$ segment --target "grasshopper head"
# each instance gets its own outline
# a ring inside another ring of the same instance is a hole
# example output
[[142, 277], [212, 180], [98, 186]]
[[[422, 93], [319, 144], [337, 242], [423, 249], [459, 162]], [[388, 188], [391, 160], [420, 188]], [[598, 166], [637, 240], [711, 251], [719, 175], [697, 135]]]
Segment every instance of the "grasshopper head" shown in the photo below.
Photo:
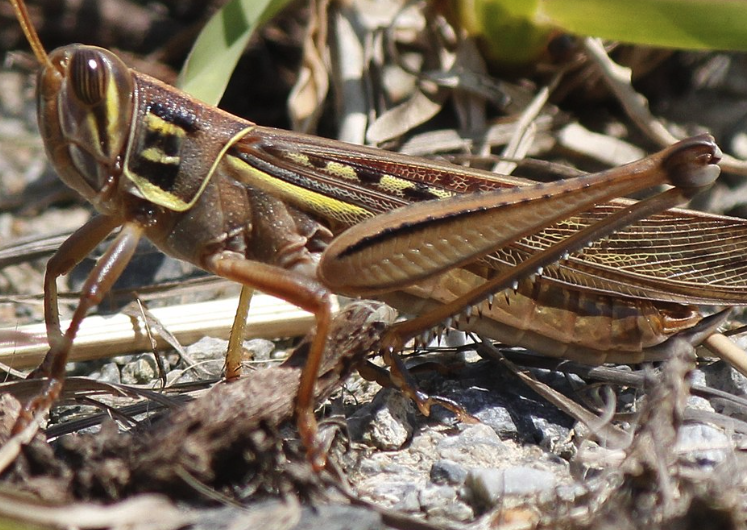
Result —
[[92, 203], [103, 213], [111, 213], [108, 202], [121, 170], [123, 152], [128, 138], [133, 106], [133, 82], [131, 73], [121, 60], [109, 51], [92, 46], [72, 45], [57, 49], [51, 53], [39, 76], [38, 101], [38, 117], [40, 129], [49, 157], [63, 181]]

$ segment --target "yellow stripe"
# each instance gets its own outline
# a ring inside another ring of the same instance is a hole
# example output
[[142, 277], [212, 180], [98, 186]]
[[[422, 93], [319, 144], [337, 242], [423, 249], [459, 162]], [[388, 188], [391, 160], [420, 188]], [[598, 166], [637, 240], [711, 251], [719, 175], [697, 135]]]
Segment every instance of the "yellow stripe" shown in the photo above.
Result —
[[273, 194], [283, 196], [301, 208], [312, 211], [321, 216], [328, 219], [333, 219], [348, 225], [355, 224], [363, 220], [375, 216], [372, 212], [363, 208], [287, 182], [262, 171], [233, 156], [227, 156], [226, 160], [236, 172], [249, 174], [252, 179], [240, 179], [246, 182], [254, 184], [259, 188]]
[[[401, 197], [405, 197], [405, 190], [416, 190], [418, 188], [414, 182], [388, 174], [384, 174], [377, 185], [380, 189], [387, 193]], [[454, 194], [445, 190], [428, 186], [426, 186], [424, 190], [440, 199], [449, 197], [454, 195]]]
[[[122, 133], [122, 120], [121, 111], [120, 84], [110, 81], [107, 85], [107, 92], [105, 100], [106, 104], [107, 122], [107, 131], [109, 135], [109, 139], [118, 139]], [[125, 116], [124, 119], [129, 120], [131, 116]]]
[[328, 161], [325, 166], [325, 170], [332, 175], [337, 177], [355, 181], [360, 183], [356, 170], [352, 166], [337, 162], [333, 161]]
[[207, 179], [194, 199], [188, 203], [184, 201], [177, 196], [153, 184], [145, 178], [141, 177], [134, 173], [127, 171], [126, 174], [129, 180], [133, 182], [141, 193], [144, 198], [153, 203], [173, 211], [185, 211], [191, 208], [199, 197], [202, 191], [207, 183]]
[[169, 165], [179, 165], [181, 160], [180, 156], [170, 156], [165, 154], [163, 150], [157, 147], [151, 147], [144, 150], [140, 153], [140, 157], [153, 162]]
[[307, 167], [313, 168], [313, 164], [310, 161], [307, 155], [295, 152], [289, 152], [284, 154], [288, 159], [300, 165]]
[[148, 129], [153, 130], [165, 136], [172, 135], [182, 138], [186, 136], [186, 133], [182, 127], [169, 122], [158, 116], [152, 113], [148, 113], [145, 117], [145, 125]]
[[456, 193], [446, 190], [439, 188], [432, 187], [428, 186], [427, 189], [428, 192], [436, 196], [437, 198], [442, 199], [454, 196]]

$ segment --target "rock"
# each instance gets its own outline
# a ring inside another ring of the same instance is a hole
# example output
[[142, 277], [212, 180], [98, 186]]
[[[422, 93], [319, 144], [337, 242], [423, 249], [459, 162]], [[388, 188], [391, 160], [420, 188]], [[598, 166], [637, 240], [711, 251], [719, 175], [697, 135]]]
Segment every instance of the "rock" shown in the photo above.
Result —
[[565, 459], [570, 459], [575, 454], [576, 448], [570, 429], [552, 422], [540, 417], [533, 418], [535, 427], [540, 431], [542, 436], [539, 442], [540, 447], [553, 454], [561, 457]]
[[490, 426], [482, 424], [470, 426], [457, 436], [447, 437], [438, 443], [436, 449], [441, 459], [450, 460], [456, 463], [466, 463], [471, 466], [474, 461], [485, 462], [492, 462], [498, 459], [508, 451], [504, 443]]
[[[432, 394], [442, 396], [453, 400], [485, 424], [490, 426], [503, 439], [509, 438], [530, 443], [538, 443], [548, 437], [552, 440], [565, 437], [573, 426], [572, 420], [546, 401], [538, 396], [514, 375], [503, 370], [494, 363], [486, 361], [479, 361], [468, 365], [460, 372], [458, 380], [446, 380], [443, 385], [429, 390]], [[574, 392], [565, 377], [545, 370], [535, 370], [534, 372], [540, 380], [560, 391]], [[442, 416], [448, 415], [453, 419], [453, 414], [437, 407], [431, 416], [437, 421], [443, 421]], [[553, 441], [548, 441], [546, 445], [552, 445]]]
[[555, 476], [549, 472], [522, 466], [503, 469], [481, 468], [470, 470], [465, 482], [465, 496], [471, 499], [477, 505], [483, 507], [495, 507], [505, 496], [523, 496], [534, 495], [555, 488], [556, 484]]
[[[275, 349], [275, 345], [272, 341], [265, 339], [258, 338], [244, 341], [243, 346], [244, 349], [252, 360], [259, 361], [266, 361], [271, 359], [272, 354]], [[225, 356], [225, 349], [224, 354]]]
[[116, 363], [110, 362], [102, 365], [96, 378], [98, 380], [104, 382], [117, 384], [121, 383], [121, 377], [120, 370]]
[[442, 484], [461, 485], [464, 481], [467, 475], [468, 470], [464, 467], [455, 462], [446, 459], [442, 459], [433, 464], [430, 471], [430, 480], [436, 484]]
[[412, 402], [396, 389], [384, 389], [379, 392], [371, 403], [358, 411], [347, 420], [352, 440], [361, 441], [374, 447], [385, 450], [396, 450], [402, 447], [410, 438], [414, 430], [415, 412]]
[[711, 426], [702, 424], [686, 424], [679, 429], [675, 450], [686, 460], [701, 467], [711, 468], [724, 461], [733, 450], [729, 437], [721, 430]]
[[442, 519], [466, 521], [471, 519], [475, 516], [472, 508], [465, 503], [458, 499], [457, 489], [451, 486], [426, 485], [419, 493], [419, 500], [422, 511], [427, 515], [429, 519]]
[[203, 337], [202, 339], [186, 347], [185, 351], [195, 362], [212, 361], [219, 361], [223, 363], [228, 345], [228, 341], [212, 337]]
[[196, 374], [194, 370], [188, 370], [174, 369], [167, 373], [167, 386], [178, 383], [187, 383], [197, 381], [201, 379], [200, 374]]
[[420, 512], [421, 508], [418, 489], [414, 484], [400, 484], [400, 489], [402, 493], [399, 501], [394, 506], [395, 510], [412, 513], [416, 513]]
[[152, 354], [144, 354], [138, 356], [122, 368], [121, 375], [121, 380], [123, 384], [146, 384], [151, 382], [158, 377], [158, 368]]
[[[708, 411], [709, 412], [714, 412], [714, 409], [709, 400], [695, 395], [689, 395], [687, 405], [695, 409]], [[690, 383], [693, 385], [707, 386], [707, 376], [702, 370], [696, 369], [691, 372]]]
[[205, 337], [185, 348], [185, 352], [188, 358], [192, 361], [199, 364], [201, 369], [209, 374], [208, 377], [221, 377], [222, 375], [228, 343], [228, 341], [211, 337]]
[[[744, 397], [747, 393], [747, 378], [728, 364], [724, 362], [717, 362], [701, 368], [705, 376], [705, 384], [709, 387], [718, 389], [737, 396]], [[711, 398], [709, 401], [716, 412], [745, 421], [747, 421], [747, 410], [743, 407], [729, 400], [717, 398]]]
[[715, 388], [737, 395], [747, 395], [747, 377], [736, 370], [726, 362], [720, 361], [703, 367], [697, 371], [705, 375], [703, 380], [694, 381], [694, 383], [706, 385]]

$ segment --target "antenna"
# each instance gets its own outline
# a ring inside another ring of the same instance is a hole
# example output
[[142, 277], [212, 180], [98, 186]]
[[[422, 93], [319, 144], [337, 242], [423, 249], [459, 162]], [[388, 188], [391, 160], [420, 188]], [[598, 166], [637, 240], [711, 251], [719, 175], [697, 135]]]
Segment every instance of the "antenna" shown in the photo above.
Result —
[[46, 67], [51, 67], [52, 64], [31, 22], [25, 3], [21, 0], [10, 0], [16, 14], [16, 16], [25, 35], [39, 63]]

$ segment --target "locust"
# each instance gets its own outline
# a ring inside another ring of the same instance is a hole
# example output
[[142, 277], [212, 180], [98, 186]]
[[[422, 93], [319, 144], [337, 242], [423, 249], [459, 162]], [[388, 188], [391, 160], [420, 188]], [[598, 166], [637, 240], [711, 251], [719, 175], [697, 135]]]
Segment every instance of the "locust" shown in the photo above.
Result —
[[[244, 286], [226, 362], [228, 378], [238, 375], [241, 357], [236, 345], [246, 318], [247, 294], [251, 287], [286, 300], [314, 314], [317, 326], [297, 393], [295, 412], [300, 435], [313, 461], [322, 466], [324, 455], [317, 445], [313, 392], [329, 329], [333, 294], [380, 298], [415, 316], [388, 329], [380, 343], [395, 380], [426, 414], [434, 403], [453, 405], [420, 392], [409, 379], [397, 355], [408, 341], [450, 326], [476, 329], [492, 338], [547, 354], [596, 364], [607, 361], [629, 363], [666, 357], [674, 341], [697, 345], [722, 319], [702, 316], [691, 304], [731, 305], [744, 303], [747, 224], [743, 220], [672, 209], [711, 185], [719, 174], [720, 150], [708, 134], [687, 139], [638, 162], [570, 180], [538, 184], [496, 174], [257, 125], [199, 101], [127, 66], [114, 54], [102, 48], [75, 44], [46, 53], [20, 0], [10, 0], [41, 68], [38, 84], [38, 120], [47, 155], [62, 180], [92, 204], [99, 214], [75, 232], [48, 262], [44, 283], [44, 302], [49, 351], [32, 376], [47, 378], [43, 391], [26, 405], [20, 423], [49, 409], [62, 390], [65, 365], [83, 316], [101, 301], [134, 254], [138, 241], [145, 236], [165, 253]], [[56, 282], [113, 232], [117, 233], [86, 280], [68, 329], [60, 330]], [[671, 188], [642, 202], [619, 201], [619, 197], [666, 183]]]

